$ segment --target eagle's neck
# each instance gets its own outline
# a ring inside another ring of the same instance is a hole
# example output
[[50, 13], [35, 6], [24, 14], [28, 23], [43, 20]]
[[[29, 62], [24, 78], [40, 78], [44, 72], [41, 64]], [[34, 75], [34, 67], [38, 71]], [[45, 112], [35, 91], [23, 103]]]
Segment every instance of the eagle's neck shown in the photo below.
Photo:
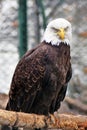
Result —
[[54, 46], [59, 46], [61, 44], [66, 44], [70, 46], [70, 44], [68, 40], [63, 41], [59, 40], [55, 41], [57, 42], [53, 41], [49, 41], [45, 40], [44, 39], [45, 43], [50, 44]]
[[51, 42], [49, 43], [44, 40], [44, 41], [41, 42], [52, 46], [57, 46], [58, 47], [62, 45], [66, 46], [70, 46], [71, 45], [64, 42], [60, 42], [59, 44], [52, 44]]

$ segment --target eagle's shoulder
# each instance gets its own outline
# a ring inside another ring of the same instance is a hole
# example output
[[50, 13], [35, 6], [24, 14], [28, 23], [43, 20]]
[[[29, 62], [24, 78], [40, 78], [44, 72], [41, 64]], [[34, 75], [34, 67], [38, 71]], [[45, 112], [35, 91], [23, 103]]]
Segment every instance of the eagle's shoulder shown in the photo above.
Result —
[[42, 80], [43, 78], [44, 80], [44, 76], [46, 72], [46, 64], [48, 64], [49, 60], [47, 59], [49, 59], [47, 55], [48, 54], [47, 47], [45, 44], [46, 43], [43, 43], [39, 45], [33, 49], [27, 52], [21, 59], [18, 63], [15, 70], [12, 80], [10, 92], [10, 96], [11, 95], [14, 93], [18, 93], [18, 91], [23, 91], [24, 88], [24, 91], [28, 92], [31, 91], [31, 93], [34, 93], [34, 90], [37, 91], [37, 89], [41, 89], [39, 87], [41, 86]]

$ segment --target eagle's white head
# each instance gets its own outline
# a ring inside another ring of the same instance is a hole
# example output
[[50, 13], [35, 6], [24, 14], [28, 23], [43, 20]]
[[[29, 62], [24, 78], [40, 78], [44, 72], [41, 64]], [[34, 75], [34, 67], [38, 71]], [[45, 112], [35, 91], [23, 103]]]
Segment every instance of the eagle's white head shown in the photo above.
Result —
[[59, 19], [56, 19], [50, 22], [47, 27], [44, 34], [43, 41], [47, 41], [45, 42], [50, 43], [53, 45], [58, 45], [62, 42], [66, 44], [70, 44], [70, 43], [72, 36], [72, 30], [70, 22], [62, 18], [57, 18]]

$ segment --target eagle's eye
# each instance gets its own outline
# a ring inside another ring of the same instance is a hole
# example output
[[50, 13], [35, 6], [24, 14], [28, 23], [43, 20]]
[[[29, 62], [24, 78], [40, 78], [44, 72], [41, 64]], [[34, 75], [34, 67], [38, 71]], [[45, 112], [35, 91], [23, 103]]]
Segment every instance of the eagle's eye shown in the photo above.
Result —
[[52, 30], [55, 30], [53, 31], [58, 32], [59, 29], [57, 29], [53, 27], [52, 26]]
[[60, 29], [57, 29], [57, 32], [60, 32]]
[[67, 27], [63, 29], [66, 31], [67, 31], [69, 27], [67, 26]]

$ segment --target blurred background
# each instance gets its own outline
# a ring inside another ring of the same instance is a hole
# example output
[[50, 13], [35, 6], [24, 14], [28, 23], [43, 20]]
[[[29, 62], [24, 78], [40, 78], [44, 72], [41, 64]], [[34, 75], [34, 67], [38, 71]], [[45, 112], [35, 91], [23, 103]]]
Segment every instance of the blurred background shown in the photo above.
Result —
[[71, 57], [72, 61], [73, 75], [71, 80], [69, 84], [67, 95], [61, 107], [60, 112], [69, 112], [73, 113], [87, 114], [87, 0], [0, 0], [0, 94], [0, 108], [4, 108], [8, 97], [8, 93], [10, 88], [10, 85], [15, 68], [19, 60], [26, 51], [36, 46], [41, 40], [45, 29], [48, 22], [56, 18], [62, 17], [70, 21], [72, 25], [73, 31], [73, 37], [71, 45]]

